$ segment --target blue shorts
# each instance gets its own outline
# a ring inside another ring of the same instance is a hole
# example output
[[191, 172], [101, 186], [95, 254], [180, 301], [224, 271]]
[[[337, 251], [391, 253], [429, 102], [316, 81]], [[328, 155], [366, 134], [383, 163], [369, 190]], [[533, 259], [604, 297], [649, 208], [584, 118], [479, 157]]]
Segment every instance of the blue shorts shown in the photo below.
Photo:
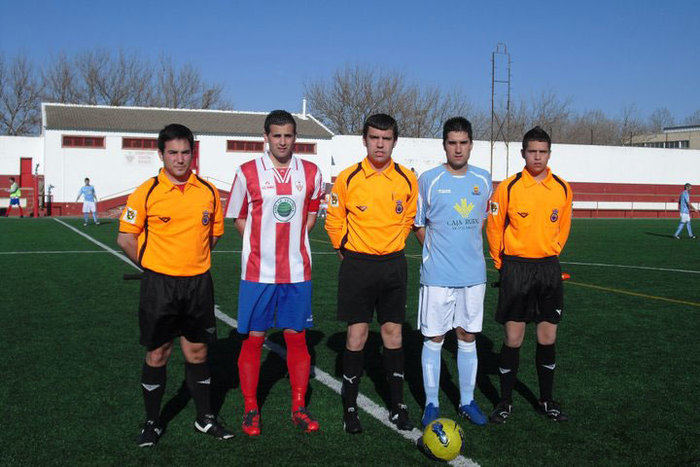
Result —
[[313, 326], [312, 307], [311, 303], [312, 293], [312, 281], [279, 284], [261, 283], [241, 280], [239, 289], [238, 310], [238, 333], [247, 334], [251, 331], [265, 332], [270, 328], [290, 329], [300, 331]]
[[10, 198], [10, 206], [16, 205], [19, 206], [20, 204], [20, 198]]

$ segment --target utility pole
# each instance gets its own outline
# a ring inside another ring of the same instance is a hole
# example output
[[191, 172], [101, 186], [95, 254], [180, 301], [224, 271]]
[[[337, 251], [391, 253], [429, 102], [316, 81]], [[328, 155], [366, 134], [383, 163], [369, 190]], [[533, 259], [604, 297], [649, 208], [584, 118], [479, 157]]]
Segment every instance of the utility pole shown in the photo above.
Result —
[[493, 155], [496, 142], [502, 141], [505, 145], [505, 155], [506, 171], [504, 179], [508, 177], [509, 169], [509, 144], [511, 113], [511, 62], [510, 55], [507, 50], [507, 46], [503, 43], [497, 43], [495, 50], [492, 53], [492, 66], [491, 75], [492, 79], [491, 94], [490, 162], [490, 171], [493, 178]]

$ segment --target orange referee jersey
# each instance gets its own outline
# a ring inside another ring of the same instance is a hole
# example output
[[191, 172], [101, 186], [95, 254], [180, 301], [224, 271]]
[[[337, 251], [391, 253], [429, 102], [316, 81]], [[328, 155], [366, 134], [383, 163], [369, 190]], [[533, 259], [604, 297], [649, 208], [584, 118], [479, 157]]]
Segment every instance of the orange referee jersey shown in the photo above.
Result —
[[182, 191], [170, 181], [161, 169], [159, 174], [140, 185], [129, 197], [125, 208], [120, 218], [120, 233], [138, 234], [138, 256], [141, 266], [159, 273], [175, 276], [191, 276], [203, 273], [210, 269], [210, 236], [222, 236], [224, 231], [222, 210], [218, 190], [212, 185], [192, 173]]
[[406, 238], [411, 231], [416, 211], [418, 190], [416, 178], [412, 171], [393, 161], [381, 173], [375, 170], [367, 158], [345, 169], [338, 176], [333, 187], [327, 212], [325, 227], [334, 249], [344, 249], [367, 254], [382, 255], [404, 250]]
[[490, 253], [496, 268], [501, 269], [501, 254], [530, 258], [541, 258], [560, 254], [567, 240], [570, 229], [573, 194], [568, 183], [552, 173], [550, 168], [546, 168], [548, 176], [539, 183], [525, 169], [501, 182], [492, 196], [486, 230]]

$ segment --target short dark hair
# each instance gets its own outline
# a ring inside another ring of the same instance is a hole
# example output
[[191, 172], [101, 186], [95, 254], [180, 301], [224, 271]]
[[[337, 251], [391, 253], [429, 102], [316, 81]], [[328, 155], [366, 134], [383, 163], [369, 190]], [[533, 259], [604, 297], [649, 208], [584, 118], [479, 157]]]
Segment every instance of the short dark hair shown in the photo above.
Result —
[[691, 187], [691, 184], [689, 183], [685, 183], [684, 188], [686, 188], [686, 189]]
[[444, 123], [443, 130], [443, 145], [446, 141], [449, 132], [466, 132], [468, 135], [471, 142], [473, 139], [472, 125], [466, 118], [462, 117], [454, 117], [449, 119]]
[[89, 181], [90, 180], [87, 176], [84, 180], [85, 181]]
[[14, 182], [15, 180], [16, 179], [12, 176], [10, 176], [9, 179], [10, 180]]
[[179, 123], [172, 123], [161, 130], [158, 134], [158, 150], [162, 153], [165, 149], [165, 143], [166, 143], [175, 139], [185, 139], [190, 142], [190, 151], [194, 151], [194, 136], [191, 130], [184, 125], [180, 125]]
[[294, 133], [296, 135], [297, 131], [297, 127], [296, 122], [292, 115], [288, 112], [284, 110], [272, 110], [267, 116], [264, 122], [264, 130], [265, 134], [269, 134], [271, 125], [281, 125], [292, 124]]
[[364, 123], [362, 133], [364, 139], [368, 133], [369, 127], [385, 131], [391, 129], [393, 132], [394, 140], [398, 139], [399, 134], [398, 125], [395, 119], [389, 115], [381, 113], [375, 114], [368, 117]]
[[526, 151], [529, 141], [535, 141], [545, 142], [548, 144], [548, 148], [551, 149], [551, 139], [548, 133], [539, 126], [535, 126], [535, 127], [526, 132], [523, 138], [522, 145], [522, 149]]

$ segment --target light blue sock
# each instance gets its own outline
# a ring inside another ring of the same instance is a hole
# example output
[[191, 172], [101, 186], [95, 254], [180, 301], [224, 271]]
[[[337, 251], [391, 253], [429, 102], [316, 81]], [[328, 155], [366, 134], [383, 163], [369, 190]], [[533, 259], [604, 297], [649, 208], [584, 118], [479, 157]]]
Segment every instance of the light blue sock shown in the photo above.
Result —
[[88, 213], [86, 213], [88, 212], [84, 213], [84, 223], [87, 224], [88, 222]]
[[93, 211], [92, 214], [94, 222], [97, 223], [98, 221], [96, 213], [96, 211]]
[[691, 227], [691, 223], [689, 222], [687, 222], [686, 225], [689, 236], [692, 237], [693, 235], [692, 229]]
[[478, 364], [478, 360], [476, 350], [476, 342], [466, 342], [458, 339], [458, 347], [457, 360], [459, 377], [460, 397], [460, 406], [469, 404], [473, 399]]
[[676, 231], [674, 235], [676, 237], [678, 237], [680, 234], [683, 228], [684, 224], [683, 222], [680, 222]]
[[426, 406], [430, 403], [439, 408], [439, 388], [441, 365], [441, 349], [444, 342], [435, 342], [429, 339], [425, 339], [423, 344], [421, 361], [422, 365], [424, 388], [426, 396]]

